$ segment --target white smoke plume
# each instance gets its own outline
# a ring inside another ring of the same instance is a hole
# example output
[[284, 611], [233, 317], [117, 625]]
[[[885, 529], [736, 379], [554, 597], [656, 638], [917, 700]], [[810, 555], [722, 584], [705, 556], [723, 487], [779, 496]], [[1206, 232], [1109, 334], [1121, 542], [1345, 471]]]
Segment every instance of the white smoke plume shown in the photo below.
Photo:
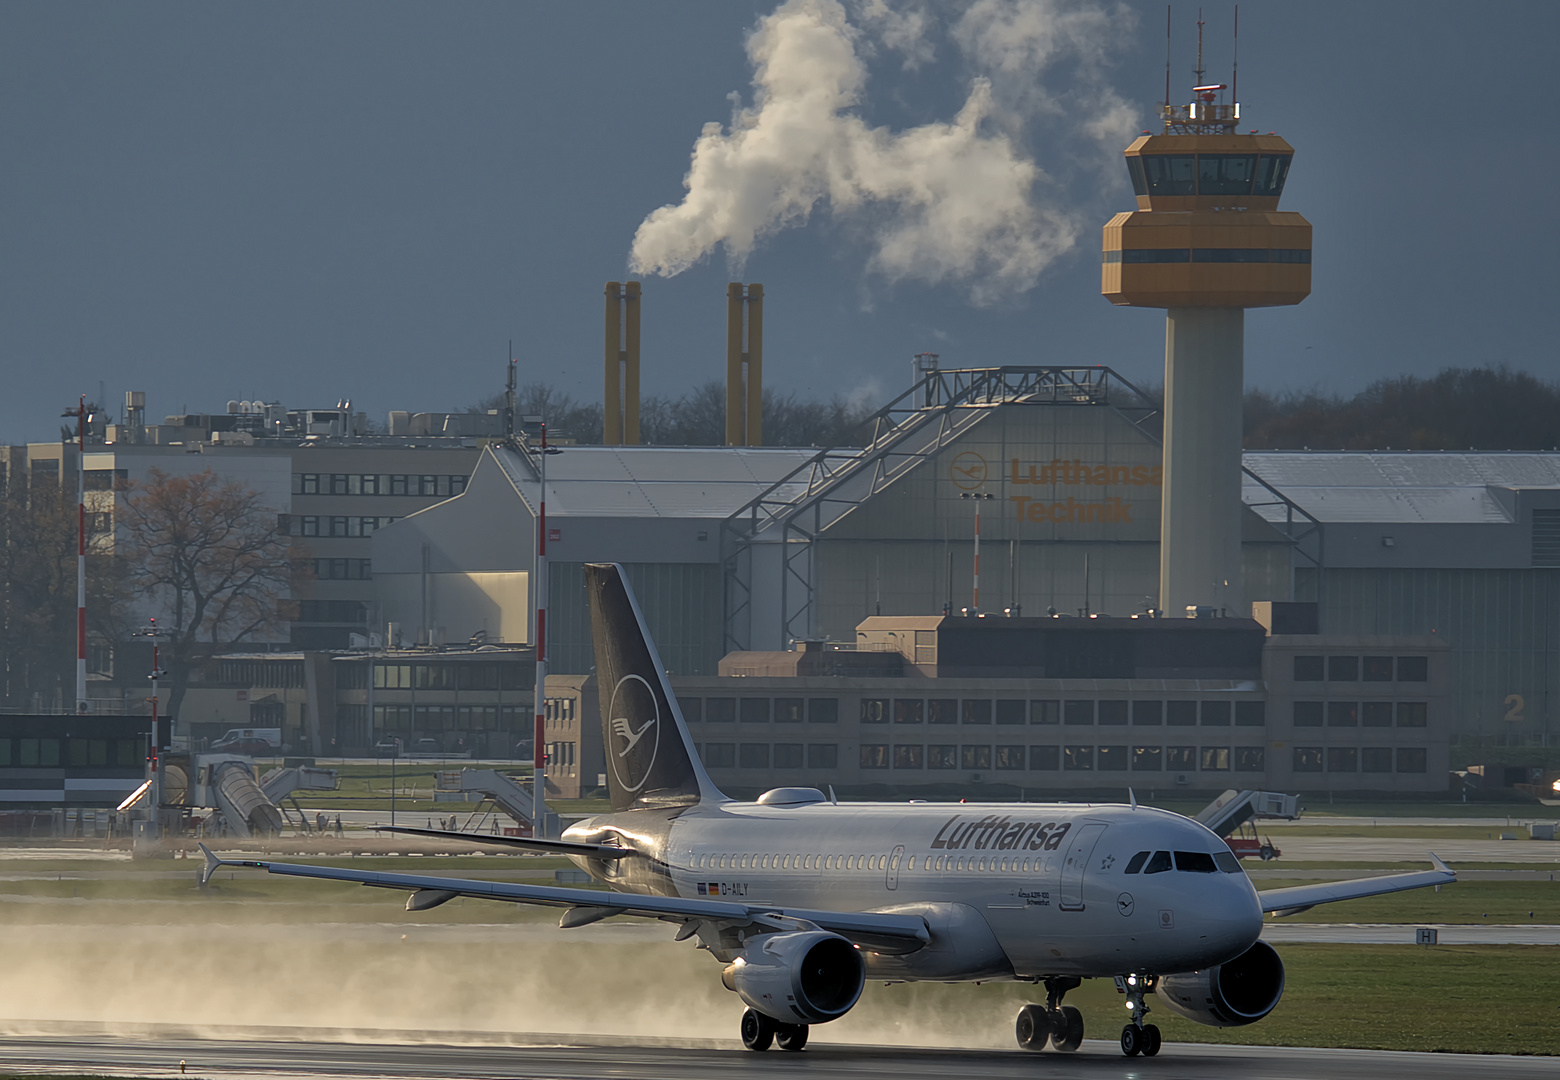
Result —
[[[890, 281], [961, 282], [977, 305], [990, 303], [1032, 287], [1043, 269], [1074, 246], [1084, 224], [1066, 205], [1057, 186], [1021, 145], [1024, 117], [1067, 110], [1037, 88], [1044, 69], [1066, 58], [1084, 73], [1096, 73], [1121, 18], [1099, 8], [1066, 0], [975, 0], [954, 23], [949, 34], [972, 67], [968, 96], [953, 120], [895, 131], [868, 125], [858, 114], [867, 85], [866, 61], [878, 46], [903, 54], [907, 71], [934, 59], [928, 6], [857, 0], [855, 25], [839, 0], [788, 0], [759, 22], [746, 47], [755, 72], [753, 104], [736, 110], [729, 127], [707, 123], [695, 144], [683, 202], [652, 211], [636, 232], [629, 261], [634, 272], [671, 276], [686, 270], [720, 246], [738, 272], [760, 242], [780, 230], [806, 223], [817, 207], [866, 226], [872, 240], [868, 269]], [[1078, 123], [1096, 137], [1114, 136], [1126, 104], [1110, 93]]]

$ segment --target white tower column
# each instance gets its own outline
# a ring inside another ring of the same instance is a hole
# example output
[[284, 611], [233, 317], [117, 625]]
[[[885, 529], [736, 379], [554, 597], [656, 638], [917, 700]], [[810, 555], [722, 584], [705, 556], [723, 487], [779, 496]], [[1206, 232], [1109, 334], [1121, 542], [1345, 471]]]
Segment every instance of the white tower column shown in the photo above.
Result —
[[1182, 617], [1189, 605], [1209, 605], [1242, 615], [1241, 480], [1244, 310], [1240, 308], [1170, 307], [1166, 323], [1165, 400], [1160, 568], [1160, 607], [1170, 617]]

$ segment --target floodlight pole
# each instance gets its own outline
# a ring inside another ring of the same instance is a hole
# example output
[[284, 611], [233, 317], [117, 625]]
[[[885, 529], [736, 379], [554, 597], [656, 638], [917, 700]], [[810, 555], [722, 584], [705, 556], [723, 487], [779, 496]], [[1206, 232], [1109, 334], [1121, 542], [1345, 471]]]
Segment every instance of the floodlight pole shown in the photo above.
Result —
[[547, 570], [546, 563], [547, 528], [545, 510], [546, 488], [546, 463], [548, 455], [546, 421], [541, 422], [539, 475], [541, 488], [538, 503], [535, 561], [532, 588], [535, 599], [536, 620], [535, 631], [535, 664], [533, 754], [533, 807], [532, 836], [538, 838], [545, 837], [546, 821], [545, 787], [547, 758], [545, 736], [545, 685], [547, 672], [546, 637]]
[[77, 408], [65, 411], [62, 416], [77, 418], [77, 474], [76, 481], [78, 500], [77, 615], [76, 698], [75, 712], [79, 715], [86, 714], [90, 708], [86, 687], [87, 665], [86, 640], [86, 531], [84, 474], [85, 436], [87, 421], [86, 398], [82, 394]]

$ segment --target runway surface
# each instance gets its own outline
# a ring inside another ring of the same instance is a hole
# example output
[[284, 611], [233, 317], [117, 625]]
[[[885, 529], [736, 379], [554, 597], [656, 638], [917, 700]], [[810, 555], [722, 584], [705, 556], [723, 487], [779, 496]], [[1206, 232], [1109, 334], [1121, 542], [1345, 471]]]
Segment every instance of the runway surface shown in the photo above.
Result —
[[796, 1075], [853, 1080], [872, 1075], [906, 1079], [960, 1077], [1069, 1077], [1141, 1079], [1150, 1076], [1190, 1080], [1292, 1080], [1298, 1076], [1337, 1080], [1464, 1080], [1471, 1069], [1483, 1077], [1548, 1078], [1556, 1074], [1555, 1058], [1168, 1044], [1156, 1059], [1124, 1058], [1115, 1043], [1090, 1039], [1078, 1054], [979, 1051], [815, 1044], [799, 1054], [746, 1052], [736, 1043], [635, 1042], [539, 1034], [505, 1045], [463, 1043], [458, 1033], [321, 1032], [311, 1029], [238, 1029], [201, 1037], [175, 1027], [145, 1028], [117, 1036], [84, 1024], [70, 1029], [0, 1032], [0, 1066], [12, 1071], [61, 1071], [154, 1077], [177, 1076], [181, 1059], [191, 1076], [214, 1080], [431, 1077], [578, 1080], [613, 1078], [724, 1080], [734, 1075], [761, 1078]]

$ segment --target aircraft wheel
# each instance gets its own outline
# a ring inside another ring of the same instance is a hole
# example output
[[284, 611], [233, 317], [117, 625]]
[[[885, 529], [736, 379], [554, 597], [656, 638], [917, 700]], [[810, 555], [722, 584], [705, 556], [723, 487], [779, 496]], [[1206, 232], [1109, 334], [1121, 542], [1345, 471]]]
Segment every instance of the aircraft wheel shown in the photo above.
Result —
[[775, 1035], [776, 1043], [782, 1051], [800, 1051], [807, 1045], [809, 1030], [808, 1024], [788, 1024], [776, 1023], [775, 1028]]
[[1051, 1017], [1041, 1005], [1029, 1004], [1022, 1007], [1018, 1015], [1015, 1026], [1016, 1038], [1021, 1048], [1032, 1051], [1040, 1051], [1044, 1049], [1051, 1035]]
[[776, 1035], [776, 1024], [771, 1018], [753, 1009], [747, 1009], [743, 1014], [740, 1027], [743, 1044], [747, 1049], [755, 1051], [768, 1051]]
[[1143, 1028], [1144, 1044], [1140, 1051], [1144, 1057], [1156, 1057], [1162, 1047], [1162, 1035], [1160, 1030], [1156, 1025], [1146, 1024]]
[[1064, 1052], [1075, 1052], [1080, 1048], [1084, 1037], [1084, 1022], [1080, 1011], [1074, 1006], [1062, 1006], [1051, 1019], [1051, 1042], [1055, 1049]]
[[1136, 1056], [1143, 1050], [1146, 1040], [1142, 1031], [1135, 1024], [1126, 1024], [1122, 1030], [1120, 1038], [1120, 1045], [1123, 1054], [1128, 1057]]
[[1274, 857], [1274, 850], [1271, 844], [1263, 844], [1259, 851], [1259, 856], [1262, 861], [1271, 861]]

